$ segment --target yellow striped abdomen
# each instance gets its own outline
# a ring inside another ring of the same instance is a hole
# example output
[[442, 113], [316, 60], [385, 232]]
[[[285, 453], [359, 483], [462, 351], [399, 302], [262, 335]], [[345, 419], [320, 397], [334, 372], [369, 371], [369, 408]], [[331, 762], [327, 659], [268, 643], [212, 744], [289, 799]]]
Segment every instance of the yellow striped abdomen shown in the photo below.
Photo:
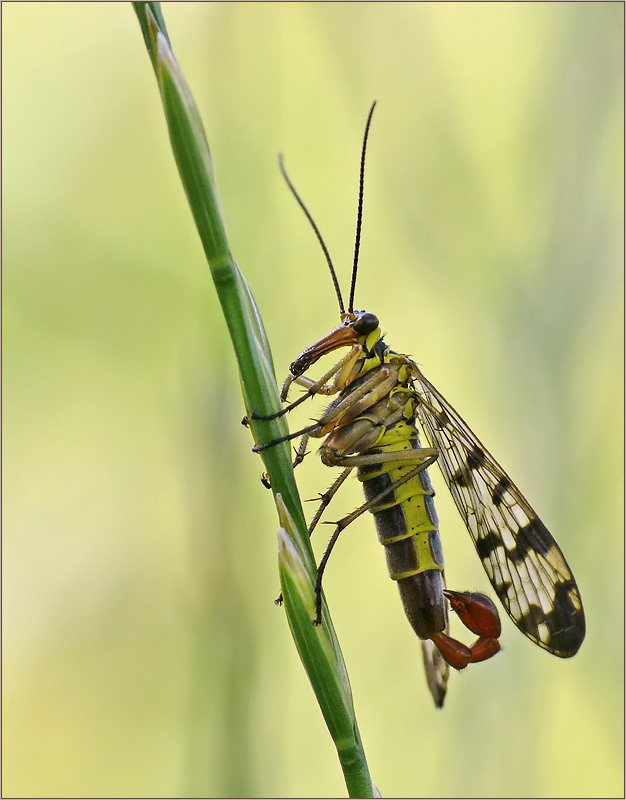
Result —
[[[431, 638], [434, 633], [444, 630], [447, 622], [443, 589], [443, 555], [438, 529], [438, 520], [433, 500], [434, 492], [426, 468], [405, 483], [390, 491], [372, 509], [379, 541], [384, 545], [389, 576], [397, 582], [407, 616], [418, 636], [423, 639]], [[383, 464], [358, 467], [357, 475], [363, 485], [366, 501], [371, 501], [413, 469], [419, 462], [412, 463], [391, 461]], [[404, 419], [388, 428], [370, 452], [388, 453], [420, 448], [418, 433], [412, 422]]]

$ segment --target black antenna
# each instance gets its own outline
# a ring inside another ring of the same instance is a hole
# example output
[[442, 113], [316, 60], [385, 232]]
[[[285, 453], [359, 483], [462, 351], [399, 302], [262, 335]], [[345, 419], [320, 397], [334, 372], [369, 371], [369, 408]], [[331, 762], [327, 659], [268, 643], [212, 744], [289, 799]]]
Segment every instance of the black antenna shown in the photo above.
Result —
[[359, 193], [354, 256], [352, 274], [348, 313], [354, 312], [354, 297], [356, 285], [357, 272], [360, 243], [362, 219], [363, 203], [364, 177], [366, 147], [370, 125], [374, 109], [376, 105], [376, 101], [374, 101], [368, 115], [364, 137], [361, 156], [360, 170]]
[[314, 231], [325, 255], [329, 268], [340, 307], [340, 313], [342, 317], [345, 315], [345, 309], [338, 281], [332, 262], [330, 255], [319, 230], [316, 224], [301, 198], [291, 182], [284, 167], [282, 154], [279, 154], [279, 166], [282, 174], [288, 186], [301, 208], [304, 212]]

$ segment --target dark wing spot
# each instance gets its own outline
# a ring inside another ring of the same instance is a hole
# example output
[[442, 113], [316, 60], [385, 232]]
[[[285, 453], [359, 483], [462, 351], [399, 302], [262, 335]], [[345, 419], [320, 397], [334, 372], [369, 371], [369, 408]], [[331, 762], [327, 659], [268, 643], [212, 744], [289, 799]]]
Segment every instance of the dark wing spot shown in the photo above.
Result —
[[456, 470], [452, 476], [452, 481], [458, 485], [465, 488], [471, 486], [471, 478], [470, 473], [467, 467], [463, 465]]
[[506, 548], [507, 557], [514, 563], [518, 563], [525, 560], [529, 554], [533, 552], [533, 548], [527, 537], [524, 534], [524, 529], [521, 528], [515, 542], [515, 547], [511, 548]]
[[548, 646], [559, 657], [569, 657], [575, 654], [584, 640], [586, 629], [584, 614], [581, 608], [577, 608], [572, 601], [572, 595], [577, 593], [576, 583], [572, 580], [559, 583], [555, 587], [554, 607], [546, 615], [546, 622], [550, 631]]
[[552, 536], [538, 517], [530, 520], [528, 524], [519, 529], [518, 544], [519, 549], [519, 540], [523, 537], [526, 543], [526, 550], [533, 549], [538, 553], [545, 556], [551, 549], [553, 542]]
[[546, 622], [546, 616], [542, 608], [535, 604], [529, 604], [529, 605], [520, 618], [519, 623], [522, 629], [531, 631], [536, 629], [538, 625]]
[[473, 470], [478, 468], [485, 463], [485, 454], [483, 450], [478, 445], [474, 445], [472, 451], [468, 454], [467, 463], [468, 467]]
[[505, 492], [509, 490], [511, 486], [511, 482], [506, 476], [502, 476], [497, 484], [494, 488], [492, 494], [492, 500], [493, 504], [497, 507], [501, 505]]
[[[498, 593], [498, 595], [501, 599], [506, 597], [510, 591], [513, 586], [512, 582], [505, 580], [500, 581], [496, 578], [493, 582], [494, 587]], [[503, 601], [504, 604], [504, 598]]]
[[481, 560], [483, 561], [489, 561], [494, 550], [502, 544], [500, 537], [493, 532], [489, 532], [487, 535], [480, 538], [476, 541], [476, 549]]

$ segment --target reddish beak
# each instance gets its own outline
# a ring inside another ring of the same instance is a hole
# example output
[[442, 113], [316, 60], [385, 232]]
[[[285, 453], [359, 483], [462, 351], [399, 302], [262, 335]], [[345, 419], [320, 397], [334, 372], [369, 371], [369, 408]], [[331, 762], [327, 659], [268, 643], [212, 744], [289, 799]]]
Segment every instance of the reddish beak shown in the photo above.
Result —
[[333, 330], [309, 347], [304, 350], [290, 366], [290, 371], [295, 378], [301, 375], [322, 356], [344, 346], [351, 346], [357, 342], [358, 336], [351, 325], [342, 324]]

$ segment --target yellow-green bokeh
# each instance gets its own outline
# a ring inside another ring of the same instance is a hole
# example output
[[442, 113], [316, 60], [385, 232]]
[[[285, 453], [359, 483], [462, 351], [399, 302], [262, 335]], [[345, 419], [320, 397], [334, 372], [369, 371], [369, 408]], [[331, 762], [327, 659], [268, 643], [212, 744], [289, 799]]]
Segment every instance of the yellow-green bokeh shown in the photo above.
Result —
[[[384, 796], [620, 796], [623, 792], [622, 450], [623, 446], [622, 101], [623, 5], [614, 3], [176, 4], [162, 6], [173, 46], [205, 121], [233, 251], [259, 303], [281, 378], [298, 351], [336, 324], [337, 310], [323, 256], [276, 168], [278, 150], [322, 230], [346, 286], [353, 243], [359, 149], [368, 106], [378, 99], [369, 146], [358, 306], [377, 312], [392, 348], [410, 353], [480, 435], [529, 497], [564, 549], [578, 580], [587, 611], [588, 637], [577, 658], [560, 662], [535, 647], [505, 621], [502, 655], [452, 678], [445, 710], [434, 710], [423, 679], [419, 646], [406, 622], [369, 517], [346, 532], [327, 571], [326, 593], [350, 674], [361, 732], [374, 780]], [[243, 410], [230, 343], [171, 154], [154, 76], [130, 4], [3, 4], [3, 677], [3, 794], [15, 796], [337, 796], [346, 792], [334, 750], [291, 642], [283, 613], [271, 604], [278, 590], [274, 504], [258, 480], [261, 465], [240, 422]], [[435, 469], [449, 585], [485, 591], [488, 581]], [[311, 455], [298, 470], [304, 499], [330, 484], [331, 475]], [[359, 502], [358, 486], [350, 486], [332, 518]], [[317, 553], [330, 531], [321, 529]]]

